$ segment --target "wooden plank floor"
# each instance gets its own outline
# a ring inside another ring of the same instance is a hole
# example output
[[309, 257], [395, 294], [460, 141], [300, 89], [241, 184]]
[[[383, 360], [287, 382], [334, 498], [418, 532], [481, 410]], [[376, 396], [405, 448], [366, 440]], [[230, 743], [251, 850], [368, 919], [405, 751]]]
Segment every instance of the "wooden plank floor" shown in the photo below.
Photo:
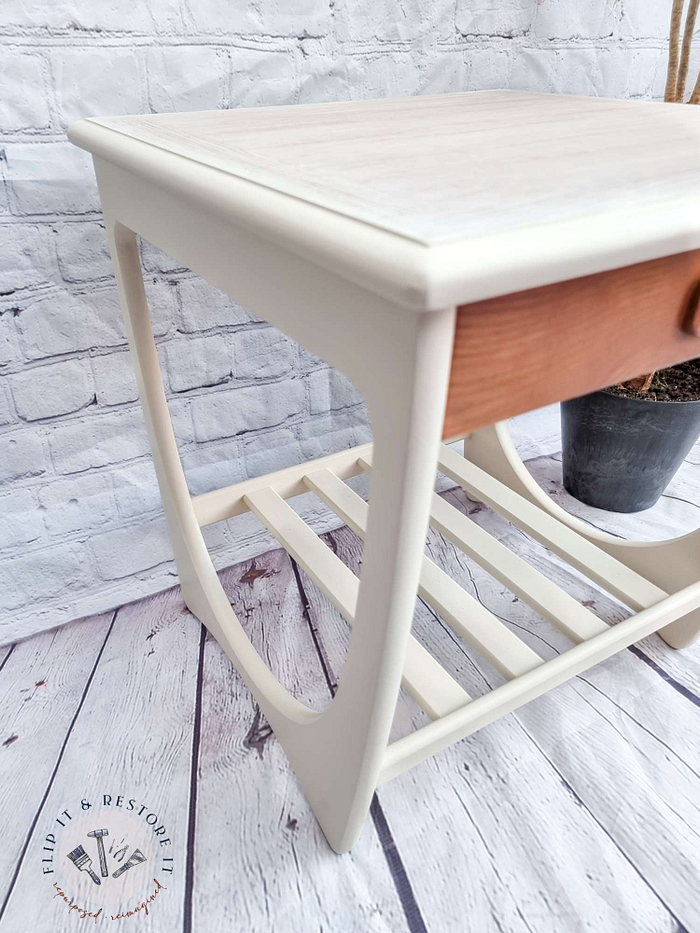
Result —
[[[184, 607], [177, 589], [0, 649], [0, 933], [28, 930], [60, 933], [84, 926], [41, 873], [47, 834], [64, 808], [102, 794], [123, 794], [148, 804], [168, 826], [172, 873], [157, 876], [167, 889], [137, 923], [150, 932], [380, 933], [467, 931], [475, 933], [700, 933], [700, 646], [676, 653], [654, 635], [380, 788], [361, 839], [350, 854], [339, 858], [329, 849], [270, 730], [222, 651]], [[327, 704], [342, 672], [349, 631], [337, 613], [283, 551], [275, 551], [222, 572], [225, 589], [258, 650], [294, 694], [319, 710]], [[697, 526], [700, 500], [700, 459], [695, 451], [654, 513], [641, 517], [593, 513], [570, 500], [561, 488], [558, 455], [532, 460], [530, 469], [556, 499], [619, 535], [668, 535]], [[567, 640], [440, 536], [431, 532], [428, 553], [545, 658], [566, 649]], [[446, 497], [609, 622], [627, 615], [625, 608], [489, 510], [452, 491]], [[501, 678], [419, 600], [413, 633], [474, 696], [501, 682]], [[351, 569], [359, 569], [362, 542], [344, 528], [325, 538]], [[397, 736], [426, 720], [416, 704], [402, 692], [393, 730]]]

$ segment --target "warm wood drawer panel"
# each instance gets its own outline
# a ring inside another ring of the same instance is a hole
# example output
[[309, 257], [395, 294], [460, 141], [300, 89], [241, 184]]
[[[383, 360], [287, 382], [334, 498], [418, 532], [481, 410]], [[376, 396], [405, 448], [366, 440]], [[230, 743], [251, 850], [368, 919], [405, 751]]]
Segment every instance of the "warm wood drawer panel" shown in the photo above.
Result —
[[700, 338], [687, 332], [700, 291], [700, 249], [606, 272], [458, 307], [444, 436], [450, 438], [552, 402], [574, 397], [664, 366], [700, 356]]

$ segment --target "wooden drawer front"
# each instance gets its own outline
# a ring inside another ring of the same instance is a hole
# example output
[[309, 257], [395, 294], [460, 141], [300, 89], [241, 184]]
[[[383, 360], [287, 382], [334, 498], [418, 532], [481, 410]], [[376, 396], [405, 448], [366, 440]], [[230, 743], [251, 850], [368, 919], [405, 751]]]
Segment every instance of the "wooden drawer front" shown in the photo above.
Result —
[[643, 263], [458, 307], [449, 390], [443, 438], [453, 438], [511, 416], [554, 402], [584, 394], [655, 369], [700, 356], [700, 337], [694, 335], [692, 323], [700, 292], [700, 249]]

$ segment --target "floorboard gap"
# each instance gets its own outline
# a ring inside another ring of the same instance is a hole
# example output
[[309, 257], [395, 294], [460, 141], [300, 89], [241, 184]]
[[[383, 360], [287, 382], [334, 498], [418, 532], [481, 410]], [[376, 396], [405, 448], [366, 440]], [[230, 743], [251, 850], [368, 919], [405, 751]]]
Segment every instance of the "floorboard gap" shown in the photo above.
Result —
[[187, 834], [185, 880], [183, 918], [183, 933], [191, 933], [193, 928], [192, 922], [196, 825], [197, 789], [201, 732], [204, 655], [207, 630], [201, 623], [197, 679], [196, 686], [190, 774], [190, 789]]
[[5, 656], [0, 663], [0, 672], [2, 671], [5, 665], [12, 654], [15, 648], [15, 644], [12, 644], [9, 650]]
[[676, 680], [651, 658], [647, 655], [635, 644], [628, 646], [628, 649], [633, 655], [641, 660], [683, 697], [688, 700], [696, 706], [700, 708], [700, 698], [686, 687]]

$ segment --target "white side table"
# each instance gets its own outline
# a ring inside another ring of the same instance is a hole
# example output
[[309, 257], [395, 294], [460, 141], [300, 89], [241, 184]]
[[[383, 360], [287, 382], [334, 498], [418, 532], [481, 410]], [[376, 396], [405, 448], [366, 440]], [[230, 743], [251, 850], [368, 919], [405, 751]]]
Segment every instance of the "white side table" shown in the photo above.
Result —
[[[185, 601], [222, 645], [255, 696], [285, 750], [333, 849], [346, 851], [358, 836], [377, 785], [657, 629], [675, 648], [688, 644], [700, 634], [700, 536], [652, 544], [628, 543], [594, 531], [561, 511], [534, 485], [498, 421], [521, 412], [700, 355], [694, 319], [700, 276], [700, 107], [504, 92], [486, 92], [370, 102], [83, 120], [69, 129], [72, 141], [93, 153], [110, 245], [157, 473]], [[371, 415], [375, 446], [367, 445], [193, 498], [189, 494], [175, 445], [150, 326], [136, 244], [138, 233], [348, 375], [364, 395]], [[326, 712], [314, 713], [285, 690], [250, 644], [216, 576], [199, 529], [252, 509], [354, 627], [342, 683]], [[432, 492], [437, 468], [636, 610], [636, 615], [610, 627]], [[570, 638], [571, 649], [547, 663], [423, 555], [428, 521]], [[416, 591], [507, 678], [502, 686], [474, 700], [410, 634]], [[365, 540], [361, 579], [351, 573], [284, 500], [312, 489]], [[433, 720], [410, 735], [389, 745], [391, 723], [401, 682]], [[369, 507], [343, 480], [371, 469]], [[464, 437], [468, 460], [440, 443]]]

